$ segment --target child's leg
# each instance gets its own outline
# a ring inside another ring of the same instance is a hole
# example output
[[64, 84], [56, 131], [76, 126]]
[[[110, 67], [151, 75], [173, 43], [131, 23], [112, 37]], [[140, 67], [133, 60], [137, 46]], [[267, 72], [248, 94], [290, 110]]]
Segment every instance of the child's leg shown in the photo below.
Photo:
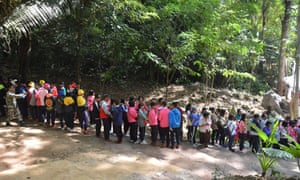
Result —
[[145, 127], [141, 127], [139, 128], [140, 134], [140, 141], [142, 142], [144, 140], [145, 134]]
[[123, 136], [122, 131], [122, 127], [123, 126], [119, 125], [115, 127], [116, 129], [116, 133], [118, 138], [118, 142], [122, 142], [122, 138]]
[[50, 115], [51, 115], [49, 111], [47, 109], [46, 114], [46, 120], [48, 127], [50, 124], [50, 117], [51, 119]]
[[96, 126], [96, 136], [99, 137], [100, 137], [101, 123], [101, 121], [98, 117], [96, 120], [95, 118]]
[[192, 126], [192, 130], [191, 135], [192, 133], [191, 139], [193, 144], [196, 144], [196, 138], [197, 126]]
[[174, 141], [175, 129], [172, 129], [172, 131], [170, 131], [171, 141], [171, 147], [174, 148]]
[[180, 141], [181, 139], [180, 140], [181, 132], [180, 134], [181, 130], [177, 128], [175, 128], [175, 135], [177, 147], [180, 145]]
[[51, 116], [52, 126], [56, 125], [55, 124], [56, 115], [55, 114], [55, 110], [52, 110], [51, 112]]

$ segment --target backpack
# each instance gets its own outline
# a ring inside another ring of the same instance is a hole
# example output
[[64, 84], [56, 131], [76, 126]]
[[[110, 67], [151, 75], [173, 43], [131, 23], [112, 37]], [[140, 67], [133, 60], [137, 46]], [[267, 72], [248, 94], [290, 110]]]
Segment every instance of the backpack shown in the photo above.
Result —
[[46, 109], [46, 110], [50, 111], [53, 110], [53, 98], [51, 97], [46, 97], [45, 101]]

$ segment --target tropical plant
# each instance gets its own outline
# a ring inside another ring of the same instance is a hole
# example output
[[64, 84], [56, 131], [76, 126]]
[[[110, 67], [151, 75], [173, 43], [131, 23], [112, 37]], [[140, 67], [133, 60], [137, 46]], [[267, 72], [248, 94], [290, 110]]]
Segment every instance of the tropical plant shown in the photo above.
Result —
[[288, 139], [290, 143], [289, 142], [288, 146], [282, 145], [280, 145], [281, 149], [285, 151], [286, 152], [290, 153], [293, 157], [297, 159], [298, 170], [299, 169], [300, 171], [300, 145], [295, 139], [290, 136], [287, 135]]
[[259, 128], [254, 124], [250, 126], [255, 129], [255, 130], [258, 134], [259, 137], [263, 142], [265, 146], [263, 149], [261, 146], [262, 152], [262, 154], [256, 154], [256, 156], [259, 162], [261, 169], [261, 176], [264, 177], [266, 176], [267, 172], [275, 166], [278, 158], [290, 159], [294, 157], [288, 152], [278, 149], [274, 149], [273, 146], [279, 144], [277, 139], [276, 138], [276, 133], [278, 129], [279, 123], [279, 121], [275, 121], [275, 122], [272, 128], [271, 135], [267, 136], [264, 131]]

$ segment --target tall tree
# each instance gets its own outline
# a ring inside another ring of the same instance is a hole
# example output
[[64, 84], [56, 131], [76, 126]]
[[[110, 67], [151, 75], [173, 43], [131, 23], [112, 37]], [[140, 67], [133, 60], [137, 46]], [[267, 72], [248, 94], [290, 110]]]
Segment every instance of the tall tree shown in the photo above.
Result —
[[294, 114], [292, 114], [292, 118], [296, 118], [299, 117], [299, 94], [298, 96], [299, 90], [299, 77], [300, 57], [300, 1], [298, 1], [298, 7], [297, 24], [297, 38], [298, 38], [297, 42], [296, 59], [296, 85], [295, 89], [296, 95], [294, 95], [294, 104], [293, 111], [294, 109]]
[[287, 75], [286, 68], [287, 64], [286, 57], [286, 53], [288, 36], [289, 24], [291, 13], [291, 8], [292, 0], [284, 0], [284, 4], [285, 8], [284, 17], [282, 21], [281, 35], [281, 39], [279, 59], [279, 71], [278, 78], [277, 89], [279, 94], [282, 95], [284, 94], [284, 85], [283, 78]]

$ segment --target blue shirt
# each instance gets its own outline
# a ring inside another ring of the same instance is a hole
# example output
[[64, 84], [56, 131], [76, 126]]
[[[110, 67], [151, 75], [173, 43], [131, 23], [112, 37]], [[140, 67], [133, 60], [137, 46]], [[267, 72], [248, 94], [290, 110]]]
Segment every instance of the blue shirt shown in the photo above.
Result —
[[180, 111], [176, 108], [173, 108], [169, 113], [169, 127], [172, 128], [180, 128], [181, 120], [181, 115]]
[[113, 121], [114, 125], [119, 126], [121, 126], [123, 121], [123, 112], [125, 111], [123, 107], [124, 106], [113, 106], [112, 109]]
[[198, 126], [200, 121], [200, 117], [201, 117], [199, 114], [195, 113], [191, 113], [190, 117], [192, 121], [192, 126]]

